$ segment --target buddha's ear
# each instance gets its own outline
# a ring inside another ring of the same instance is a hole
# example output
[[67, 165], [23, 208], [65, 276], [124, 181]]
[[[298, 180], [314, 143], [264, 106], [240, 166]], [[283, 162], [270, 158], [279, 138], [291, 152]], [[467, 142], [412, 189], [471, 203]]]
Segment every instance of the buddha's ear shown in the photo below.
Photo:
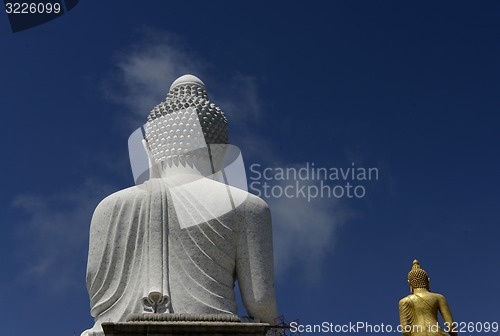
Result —
[[151, 152], [148, 142], [144, 138], [142, 141], [143, 146], [148, 158], [149, 164], [149, 178], [155, 178], [160, 177], [160, 172], [157, 165], [152, 153]]
[[149, 159], [150, 158], [152, 157], [152, 154], [150, 150], [149, 145], [146, 139], [142, 139], [142, 144]]

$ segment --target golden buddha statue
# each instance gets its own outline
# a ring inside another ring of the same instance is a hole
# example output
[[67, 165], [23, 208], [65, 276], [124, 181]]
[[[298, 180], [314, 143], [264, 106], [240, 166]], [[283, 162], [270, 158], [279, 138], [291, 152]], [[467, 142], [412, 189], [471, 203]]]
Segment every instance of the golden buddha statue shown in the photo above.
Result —
[[[408, 275], [408, 281], [410, 286], [411, 294], [400, 300], [399, 304], [400, 324], [402, 328], [402, 333], [406, 336], [433, 336], [448, 335], [455, 336], [459, 334], [453, 331], [453, 318], [444, 295], [430, 292], [429, 287], [430, 279], [426, 271], [421, 268], [418, 261], [414, 259], [412, 268]], [[438, 318], [439, 311], [444, 321], [446, 331], [439, 325]]]

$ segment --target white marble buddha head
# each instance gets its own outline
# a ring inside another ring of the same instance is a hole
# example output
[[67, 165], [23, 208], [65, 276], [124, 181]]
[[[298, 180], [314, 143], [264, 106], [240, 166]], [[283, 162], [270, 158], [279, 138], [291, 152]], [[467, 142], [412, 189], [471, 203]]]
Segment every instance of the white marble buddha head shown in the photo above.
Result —
[[221, 169], [226, 144], [228, 144], [228, 125], [226, 117], [219, 107], [210, 102], [203, 82], [198, 78], [192, 75], [183, 75], [173, 82], [165, 100], [152, 109], [149, 115], [145, 126], [146, 140], [153, 164], [160, 166], [160, 171], [181, 166], [195, 168], [204, 175], [212, 174]]

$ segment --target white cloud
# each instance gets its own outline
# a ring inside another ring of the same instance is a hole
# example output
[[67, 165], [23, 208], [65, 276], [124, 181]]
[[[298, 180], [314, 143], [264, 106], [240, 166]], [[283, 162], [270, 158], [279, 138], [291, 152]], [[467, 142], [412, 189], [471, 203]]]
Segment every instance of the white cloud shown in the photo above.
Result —
[[213, 96], [216, 104], [228, 115], [230, 124], [233, 123], [243, 126], [257, 122], [261, 116], [262, 107], [262, 103], [259, 97], [258, 88], [258, 79], [252, 76], [237, 73], [223, 83], [217, 85], [213, 88], [207, 88], [211, 97]]
[[178, 77], [186, 73], [201, 74], [203, 66], [194, 55], [180, 39], [172, 34], [144, 27], [136, 33], [137, 37], [136, 43], [128, 47], [126, 51], [119, 52], [116, 58], [116, 70], [104, 83], [105, 95], [114, 102], [123, 106], [131, 112], [129, 120], [135, 123], [144, 123], [149, 111], [165, 98], [171, 83]]
[[[310, 284], [315, 284], [321, 280], [322, 268], [327, 258], [333, 251], [337, 237], [337, 229], [346, 222], [346, 220], [354, 215], [339, 199], [324, 197], [311, 198], [309, 202], [299, 195], [299, 197], [289, 198], [283, 196], [279, 198], [271, 197], [265, 200], [270, 205], [273, 221], [273, 237], [275, 268], [278, 281], [284, 279], [293, 274]], [[294, 188], [289, 194], [294, 194], [296, 180], [288, 181], [268, 181], [269, 185], [282, 189], [288, 185]], [[299, 181], [306, 191], [309, 186], [317, 186], [316, 181]], [[304, 165], [293, 166], [281, 165], [274, 163], [270, 167], [290, 168], [303, 167]]]
[[98, 202], [113, 190], [108, 186], [89, 180], [82, 186], [74, 190], [61, 192], [50, 195], [26, 194], [17, 196], [13, 202], [13, 206], [21, 210], [26, 214], [25, 219], [17, 223], [17, 234], [20, 245], [24, 248], [16, 250], [17, 256], [24, 264], [24, 272], [18, 276], [21, 281], [29, 281], [35, 277], [37, 278], [36, 284], [45, 290], [64, 293], [73, 288], [81, 288], [84, 277], [84, 269], [81, 269], [87, 254], [88, 231], [92, 214]]

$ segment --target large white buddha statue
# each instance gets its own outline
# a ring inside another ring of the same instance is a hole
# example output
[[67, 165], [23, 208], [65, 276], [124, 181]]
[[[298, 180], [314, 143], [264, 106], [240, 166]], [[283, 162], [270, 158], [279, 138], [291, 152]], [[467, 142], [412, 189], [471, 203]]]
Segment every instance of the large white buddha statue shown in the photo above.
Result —
[[209, 101], [203, 82], [193, 75], [186, 75], [177, 79], [172, 85], [166, 99], [152, 110], [146, 123], [144, 144], [150, 160], [149, 179], [142, 184], [119, 191], [105, 198], [96, 208], [91, 223], [87, 275], [87, 286], [90, 298], [91, 314], [95, 319], [94, 327], [83, 332], [82, 336], [103, 335], [101, 322], [123, 322], [130, 318], [150, 314], [196, 316], [212, 314], [236, 317], [237, 311], [234, 289], [236, 279], [240, 288], [242, 300], [249, 317], [260, 322], [271, 322], [278, 316], [275, 298], [271, 218], [269, 208], [263, 200], [243, 190], [225, 183], [224, 158], [227, 152], [227, 121], [221, 110]]

